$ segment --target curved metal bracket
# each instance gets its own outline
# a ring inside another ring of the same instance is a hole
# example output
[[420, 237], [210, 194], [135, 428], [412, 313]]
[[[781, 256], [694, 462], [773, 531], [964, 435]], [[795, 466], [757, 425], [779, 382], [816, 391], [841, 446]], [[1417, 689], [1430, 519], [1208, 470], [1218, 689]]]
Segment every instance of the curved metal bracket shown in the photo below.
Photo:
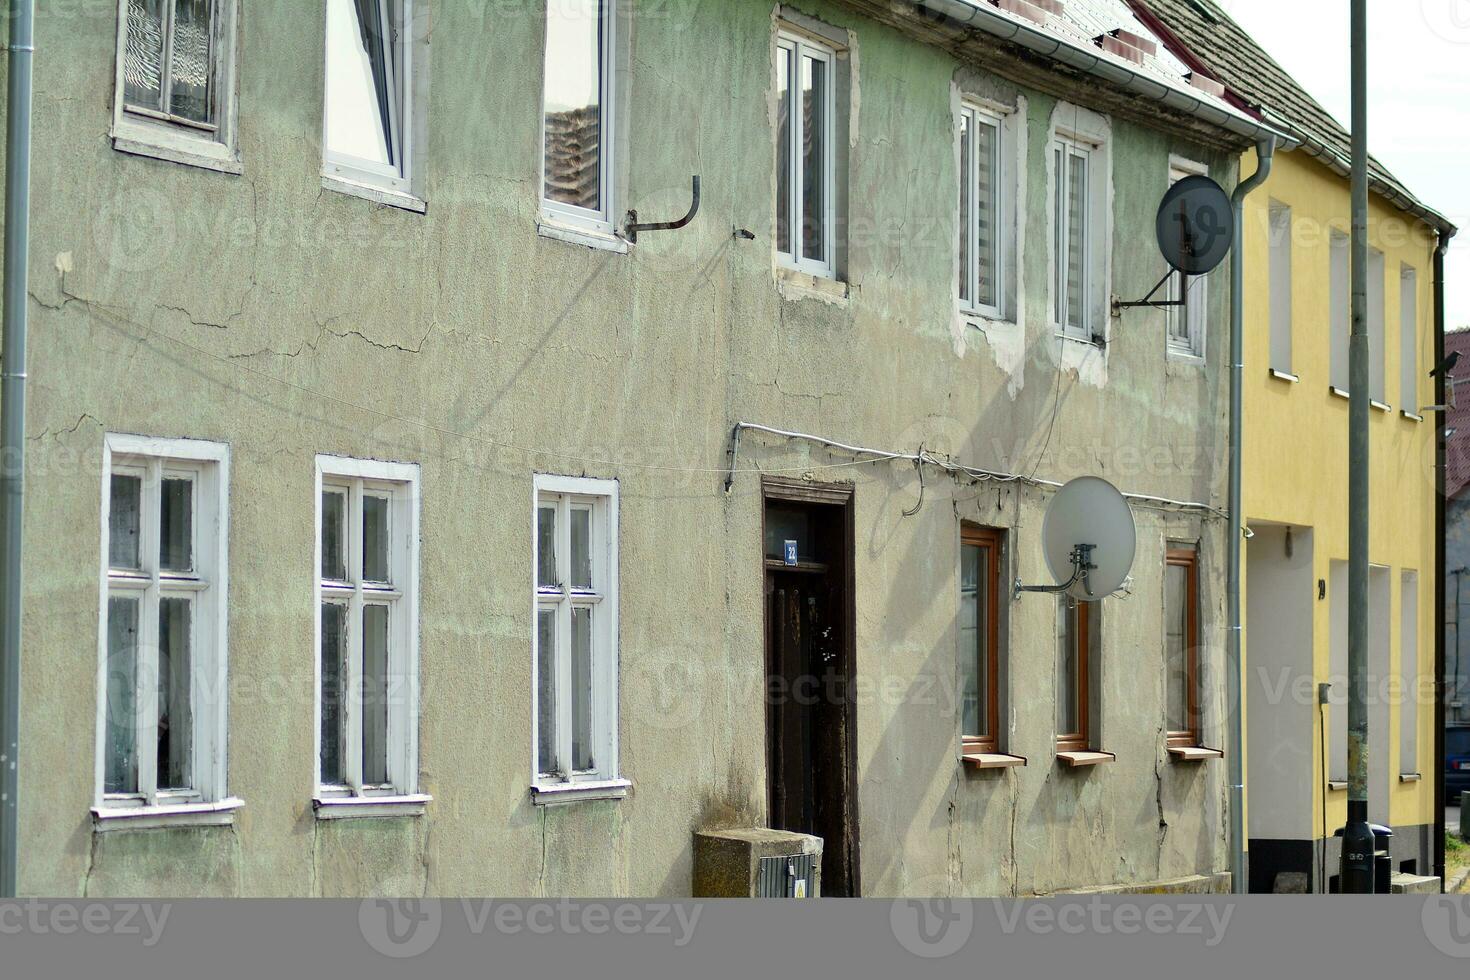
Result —
[[1089, 581], [1090, 572], [1098, 567], [1091, 562], [1091, 554], [1096, 545], [1092, 544], [1076, 544], [1070, 558], [1074, 570], [1070, 579], [1065, 584], [1044, 586], [1025, 586], [1019, 577], [1015, 580], [1013, 600], [1018, 600], [1022, 593], [1064, 594], [1080, 581], [1083, 582], [1089, 597], [1093, 595]]
[[698, 214], [701, 204], [701, 177], [696, 175], [692, 177], [692, 202], [688, 213], [682, 218], [673, 222], [640, 223], [636, 209], [628, 211], [624, 222], [623, 237], [631, 243], [637, 243], [638, 233], [648, 231], [670, 231], [682, 229], [691, 223]]

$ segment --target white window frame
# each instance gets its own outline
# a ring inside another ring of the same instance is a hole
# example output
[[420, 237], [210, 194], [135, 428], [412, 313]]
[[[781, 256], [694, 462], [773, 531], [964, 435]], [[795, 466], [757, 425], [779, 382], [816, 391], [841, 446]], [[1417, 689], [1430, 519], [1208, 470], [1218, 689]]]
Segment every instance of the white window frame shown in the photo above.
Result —
[[1293, 346], [1293, 257], [1294, 247], [1293, 218], [1291, 207], [1273, 199], [1268, 205], [1268, 248], [1270, 369], [1283, 374], [1292, 376]]
[[115, 150], [233, 174], [242, 173], [238, 145], [238, 90], [236, 78], [239, 37], [238, 0], [214, 0], [216, 14], [211, 49], [212, 70], [214, 74], [215, 124], [210, 128], [142, 108], [129, 107], [125, 100], [125, 67], [128, 21], [126, 0], [117, 0], [117, 32], [113, 116], [110, 134]]
[[[133, 826], [140, 820], [205, 818], [205, 822], [224, 822], [241, 801], [226, 797], [227, 699], [228, 494], [230, 453], [226, 445], [212, 442], [109, 433], [105, 436], [102, 462], [99, 626], [97, 650], [94, 815], [100, 824], [120, 818]], [[140, 600], [139, 635], [144, 637], [156, 634], [159, 601], [166, 596], [191, 596], [192, 787], [159, 792], [156, 775], [156, 754], [145, 749], [156, 743], [157, 647], [140, 642], [137, 649], [136, 740], [139, 791], [123, 795], [105, 792], [108, 679], [108, 599], [117, 594], [135, 595]], [[158, 567], [159, 541], [158, 504], [162, 478], [178, 475], [191, 477], [194, 488], [192, 523], [194, 568], [191, 573], [164, 572]], [[110, 568], [111, 483], [114, 473], [138, 475], [143, 480], [140, 516], [140, 569], [133, 571]]]
[[[969, 298], [959, 300], [962, 312], [997, 320], [1007, 320], [1012, 291], [1009, 286], [1015, 235], [1015, 189], [1011, 179], [1014, 167], [1007, 160], [1012, 140], [1009, 114], [973, 100], [963, 100], [960, 109], [961, 119], [968, 124], [968, 145], [960, 158], [970, 160], [969, 171], [961, 175], [964, 185], [961, 192], [968, 199], [968, 227], [964, 229], [969, 260], [958, 272], [964, 279]], [[977, 126], [982, 123], [996, 130], [996, 153], [993, 210], [995, 216], [994, 243], [995, 304], [979, 303], [978, 204]], [[961, 200], [959, 215], [966, 215], [966, 200]], [[965, 140], [964, 129], [960, 128], [958, 139]]]
[[[1204, 360], [1208, 333], [1208, 275], [1191, 275], [1183, 277], [1187, 285], [1183, 298], [1185, 306], [1166, 307], [1166, 345], [1168, 354], [1177, 358]], [[1169, 186], [1190, 176], [1209, 176], [1207, 165], [1171, 156], [1169, 171]], [[1167, 295], [1170, 300], [1182, 299], [1179, 288], [1180, 274], [1176, 273], [1170, 276]]]
[[[313, 765], [317, 817], [378, 816], [421, 812], [429, 797], [418, 793], [418, 755], [420, 700], [419, 657], [419, 542], [420, 472], [418, 464], [357, 459], [323, 454], [316, 456], [314, 490], [313, 603], [315, 663]], [[362, 649], [360, 624], [362, 607], [368, 601], [389, 606], [389, 673], [397, 679], [396, 689], [389, 692], [387, 744], [388, 783], [365, 786], [362, 779], [360, 702], [355, 703], [353, 693], [360, 690]], [[344, 692], [344, 784], [322, 783], [321, 760], [322, 682], [322, 602], [334, 598], [349, 604], [347, 670], [340, 687]], [[363, 582], [359, 571], [362, 561], [362, 500], [365, 493], [389, 498], [389, 586]], [[347, 580], [322, 579], [322, 496], [328, 489], [340, 489], [349, 496], [344, 523]]]
[[[617, 234], [617, 199], [616, 176], [617, 138], [616, 125], [618, 117], [616, 77], [618, 73], [618, 0], [600, 0], [601, 36], [601, 70], [599, 82], [599, 93], [601, 117], [599, 125], [599, 149], [601, 209], [596, 211], [550, 199], [545, 195], [546, 178], [545, 159], [546, 121], [545, 88], [542, 84], [541, 103], [538, 179], [542, 216], [549, 221], [598, 236], [610, 237]], [[551, 69], [546, 63], [547, 53], [543, 42], [542, 59], [544, 72]]]
[[[1054, 183], [1050, 197], [1053, 268], [1051, 318], [1056, 332], [1066, 338], [1091, 343], [1095, 335], [1101, 332], [1097, 319], [1094, 281], [1099, 271], [1095, 262], [1097, 227], [1098, 162], [1102, 156], [1102, 146], [1094, 141], [1062, 132], [1054, 134], [1048, 147], [1054, 171], [1057, 150], [1061, 151], [1064, 168], [1052, 174]], [[1083, 323], [1075, 326], [1066, 321], [1070, 297], [1067, 290], [1067, 263], [1062, 248], [1070, 238], [1070, 208], [1065, 206], [1070, 187], [1069, 174], [1073, 154], [1087, 159], [1088, 179], [1085, 184], [1086, 199], [1082, 208], [1087, 224], [1082, 240], [1081, 280]], [[1064, 206], [1058, 208], [1059, 195]]]
[[[533, 797], [538, 804], [588, 798], [622, 798], [631, 784], [620, 776], [618, 756], [619, 704], [618, 481], [539, 474], [534, 477], [531, 516], [531, 707], [530, 772]], [[540, 715], [538, 685], [541, 651], [538, 624], [541, 609], [557, 608], [557, 755], [560, 760], [571, 758], [571, 610], [574, 606], [592, 609], [592, 747], [595, 769], [567, 774], [540, 772], [539, 758]], [[573, 505], [592, 508], [590, 540], [593, 588], [579, 591], [569, 588], [570, 524], [568, 516]], [[563, 586], [559, 589], [541, 587], [538, 574], [540, 555], [538, 516], [540, 507], [551, 501], [557, 506], [557, 574]]]
[[[344, 154], [334, 153], [328, 145], [330, 102], [327, 94], [325, 74], [327, 51], [323, 49], [322, 181], [325, 188], [367, 198], [375, 202], [419, 212], [426, 210], [422, 172], [422, 147], [427, 134], [423, 123], [428, 103], [427, 94], [428, 78], [427, 7], [423, 0], [384, 0], [384, 20], [389, 21], [397, 14], [397, 23], [392, 25], [398, 75], [393, 81], [399, 98], [390, 101], [390, 112], [396, 132], [399, 164], [396, 168]], [[323, 5], [324, 18], [330, 16], [328, 5], [338, 0], [327, 0]]]
[[[790, 252], [784, 252], [776, 246], [777, 263], [782, 267], [826, 279], [836, 279], [836, 127], [837, 51], [805, 34], [783, 29], [776, 33], [774, 57], [781, 57], [785, 51], [791, 59], [792, 108], [789, 128], [791, 144], [788, 149], [789, 223]], [[802, 255], [802, 217], [804, 205], [803, 163], [799, 150], [805, 126], [804, 106], [794, 94], [799, 91], [803, 59], [809, 57], [827, 64], [823, 136], [826, 151], [823, 155], [823, 185], [826, 197], [823, 210], [823, 255], [819, 258], [807, 258]], [[779, 202], [774, 202], [772, 242], [779, 243], [779, 237], [775, 230], [779, 214]], [[773, 57], [773, 87], [778, 76], [778, 69]], [[779, 140], [779, 126], [774, 135]]]

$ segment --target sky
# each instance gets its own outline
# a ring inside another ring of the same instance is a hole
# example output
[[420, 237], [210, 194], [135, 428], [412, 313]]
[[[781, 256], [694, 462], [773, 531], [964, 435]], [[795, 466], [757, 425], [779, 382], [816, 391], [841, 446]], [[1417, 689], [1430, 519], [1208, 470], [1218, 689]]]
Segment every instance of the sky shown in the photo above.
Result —
[[[1462, 230], [1451, 243], [1446, 266], [1446, 326], [1470, 325], [1470, 0], [1367, 0], [1369, 23], [1369, 144], [1371, 152], [1423, 202], [1447, 217]], [[1350, 94], [1348, 0], [1217, 0], [1223, 7], [1341, 123], [1350, 119]]]

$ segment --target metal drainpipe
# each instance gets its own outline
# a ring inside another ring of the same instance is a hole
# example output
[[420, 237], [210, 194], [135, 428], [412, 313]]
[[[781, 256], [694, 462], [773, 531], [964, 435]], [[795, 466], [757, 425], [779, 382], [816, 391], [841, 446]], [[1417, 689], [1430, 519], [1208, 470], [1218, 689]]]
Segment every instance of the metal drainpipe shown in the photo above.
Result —
[[1269, 178], [1277, 140], [1270, 137], [1257, 145], [1258, 170], [1237, 186], [1232, 197], [1235, 251], [1231, 266], [1231, 333], [1229, 509], [1230, 515], [1227, 556], [1227, 604], [1228, 608], [1227, 675], [1231, 690], [1231, 745], [1228, 753], [1230, 776], [1230, 820], [1232, 891], [1237, 894], [1247, 893], [1244, 824], [1244, 750], [1243, 701], [1244, 678], [1241, 648], [1241, 543], [1244, 533], [1242, 498], [1243, 373], [1244, 219], [1245, 198]]
[[[1446, 804], [1444, 779], [1445, 755], [1446, 692], [1445, 687], [1447, 652], [1444, 626], [1446, 618], [1445, 572], [1446, 490], [1446, 458], [1445, 432], [1448, 412], [1435, 412], [1436, 466], [1435, 537], [1435, 595], [1436, 611], [1434, 729], [1435, 739], [1434, 774], [1435, 833], [1433, 843], [1434, 874], [1440, 879], [1442, 890], [1445, 883]], [[1444, 278], [1445, 255], [1453, 232], [1441, 231], [1433, 257], [1433, 279], [1434, 359], [1436, 366], [1444, 363], [1444, 329], [1445, 323]], [[1434, 405], [1445, 405], [1447, 390], [1445, 370], [1436, 371]], [[1459, 646], [1460, 628], [1459, 593], [1461, 570], [1457, 570], [1455, 612], [1457, 651]], [[1458, 660], [1457, 656], [1456, 686], [1458, 687]]]
[[25, 409], [32, 83], [34, 44], [34, 0], [9, 0], [8, 93], [5, 161], [6, 172], [3, 277], [3, 365], [0, 369], [0, 511], [0, 637], [0, 898], [17, 896], [19, 694], [21, 639], [21, 562], [24, 477]]

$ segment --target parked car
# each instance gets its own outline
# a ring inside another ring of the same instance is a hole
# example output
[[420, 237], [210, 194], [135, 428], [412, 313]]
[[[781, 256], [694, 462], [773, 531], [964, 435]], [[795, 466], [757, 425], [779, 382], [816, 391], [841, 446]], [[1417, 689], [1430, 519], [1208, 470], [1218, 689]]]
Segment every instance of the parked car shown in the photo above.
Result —
[[1459, 801], [1461, 792], [1470, 790], [1470, 726], [1458, 726], [1445, 729], [1445, 794], [1448, 802], [1455, 803]]

